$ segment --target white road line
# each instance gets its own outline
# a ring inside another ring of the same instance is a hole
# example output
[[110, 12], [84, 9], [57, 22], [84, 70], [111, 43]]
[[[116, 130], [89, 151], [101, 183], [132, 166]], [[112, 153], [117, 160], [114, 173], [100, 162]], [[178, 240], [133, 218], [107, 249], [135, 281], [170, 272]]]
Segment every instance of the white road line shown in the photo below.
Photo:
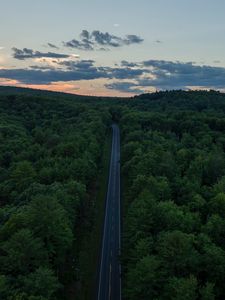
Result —
[[110, 262], [110, 264], [109, 278], [109, 300], [111, 299], [111, 284], [112, 270], [112, 266]]

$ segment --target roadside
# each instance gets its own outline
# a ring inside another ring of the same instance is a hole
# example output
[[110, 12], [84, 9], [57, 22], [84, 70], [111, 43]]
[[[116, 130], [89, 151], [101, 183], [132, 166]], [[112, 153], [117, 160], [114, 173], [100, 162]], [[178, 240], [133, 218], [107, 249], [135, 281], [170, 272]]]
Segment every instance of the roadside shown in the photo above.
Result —
[[[100, 251], [102, 232], [102, 225], [104, 221], [105, 205], [105, 197], [107, 190], [108, 177], [111, 149], [111, 131], [109, 131], [105, 144], [103, 147], [101, 165], [99, 174], [96, 179], [95, 183], [89, 192], [92, 195], [89, 200], [90, 205], [96, 205], [93, 207], [88, 206], [86, 214], [86, 219], [79, 230], [79, 238], [74, 242], [73, 253], [70, 258], [68, 264], [67, 278], [70, 283], [66, 289], [66, 299], [71, 300], [87, 300], [94, 299], [96, 287], [96, 281]], [[76, 262], [72, 260], [74, 255], [76, 257], [79, 256], [79, 267], [78, 271], [73, 265], [76, 266]]]

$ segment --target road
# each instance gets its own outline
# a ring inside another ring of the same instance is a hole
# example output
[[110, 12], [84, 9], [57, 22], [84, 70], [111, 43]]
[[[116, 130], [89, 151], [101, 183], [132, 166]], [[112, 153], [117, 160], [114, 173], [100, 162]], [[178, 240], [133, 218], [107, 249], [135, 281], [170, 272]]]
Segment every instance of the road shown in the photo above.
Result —
[[120, 134], [119, 127], [115, 124], [113, 124], [112, 127], [113, 132], [111, 157], [109, 175], [105, 214], [104, 226], [101, 252], [99, 276], [97, 299], [100, 300], [121, 300], [121, 268], [119, 259], [120, 251], [120, 242], [121, 238], [120, 229], [120, 163]]

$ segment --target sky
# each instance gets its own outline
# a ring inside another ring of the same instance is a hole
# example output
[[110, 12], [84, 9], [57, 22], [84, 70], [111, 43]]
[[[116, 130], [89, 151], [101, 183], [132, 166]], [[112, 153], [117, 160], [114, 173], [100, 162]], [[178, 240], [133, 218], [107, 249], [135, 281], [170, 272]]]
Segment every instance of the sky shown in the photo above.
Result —
[[44, 89], [87, 95], [110, 96], [129, 96], [159, 90], [182, 89], [213, 89], [225, 91], [225, 0], [219, 0], [84, 0], [41, 0], [37, 1], [23, 0], [0, 0], [0, 85], [10, 85]]

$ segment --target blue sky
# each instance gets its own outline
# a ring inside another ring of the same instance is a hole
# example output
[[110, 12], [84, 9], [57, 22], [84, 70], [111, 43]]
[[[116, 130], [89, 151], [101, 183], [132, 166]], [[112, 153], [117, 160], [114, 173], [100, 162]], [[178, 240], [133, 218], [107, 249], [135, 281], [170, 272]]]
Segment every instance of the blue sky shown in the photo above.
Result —
[[138, 0], [91, 0], [48, 0], [30, 1], [0, 0], [0, 23], [1, 27], [0, 52], [0, 84], [35, 87], [66, 91], [83, 94], [104, 95], [129, 95], [163, 89], [186, 88], [206, 88], [225, 89], [225, 20], [224, 16], [225, 6], [225, 1], [219, 0]]

